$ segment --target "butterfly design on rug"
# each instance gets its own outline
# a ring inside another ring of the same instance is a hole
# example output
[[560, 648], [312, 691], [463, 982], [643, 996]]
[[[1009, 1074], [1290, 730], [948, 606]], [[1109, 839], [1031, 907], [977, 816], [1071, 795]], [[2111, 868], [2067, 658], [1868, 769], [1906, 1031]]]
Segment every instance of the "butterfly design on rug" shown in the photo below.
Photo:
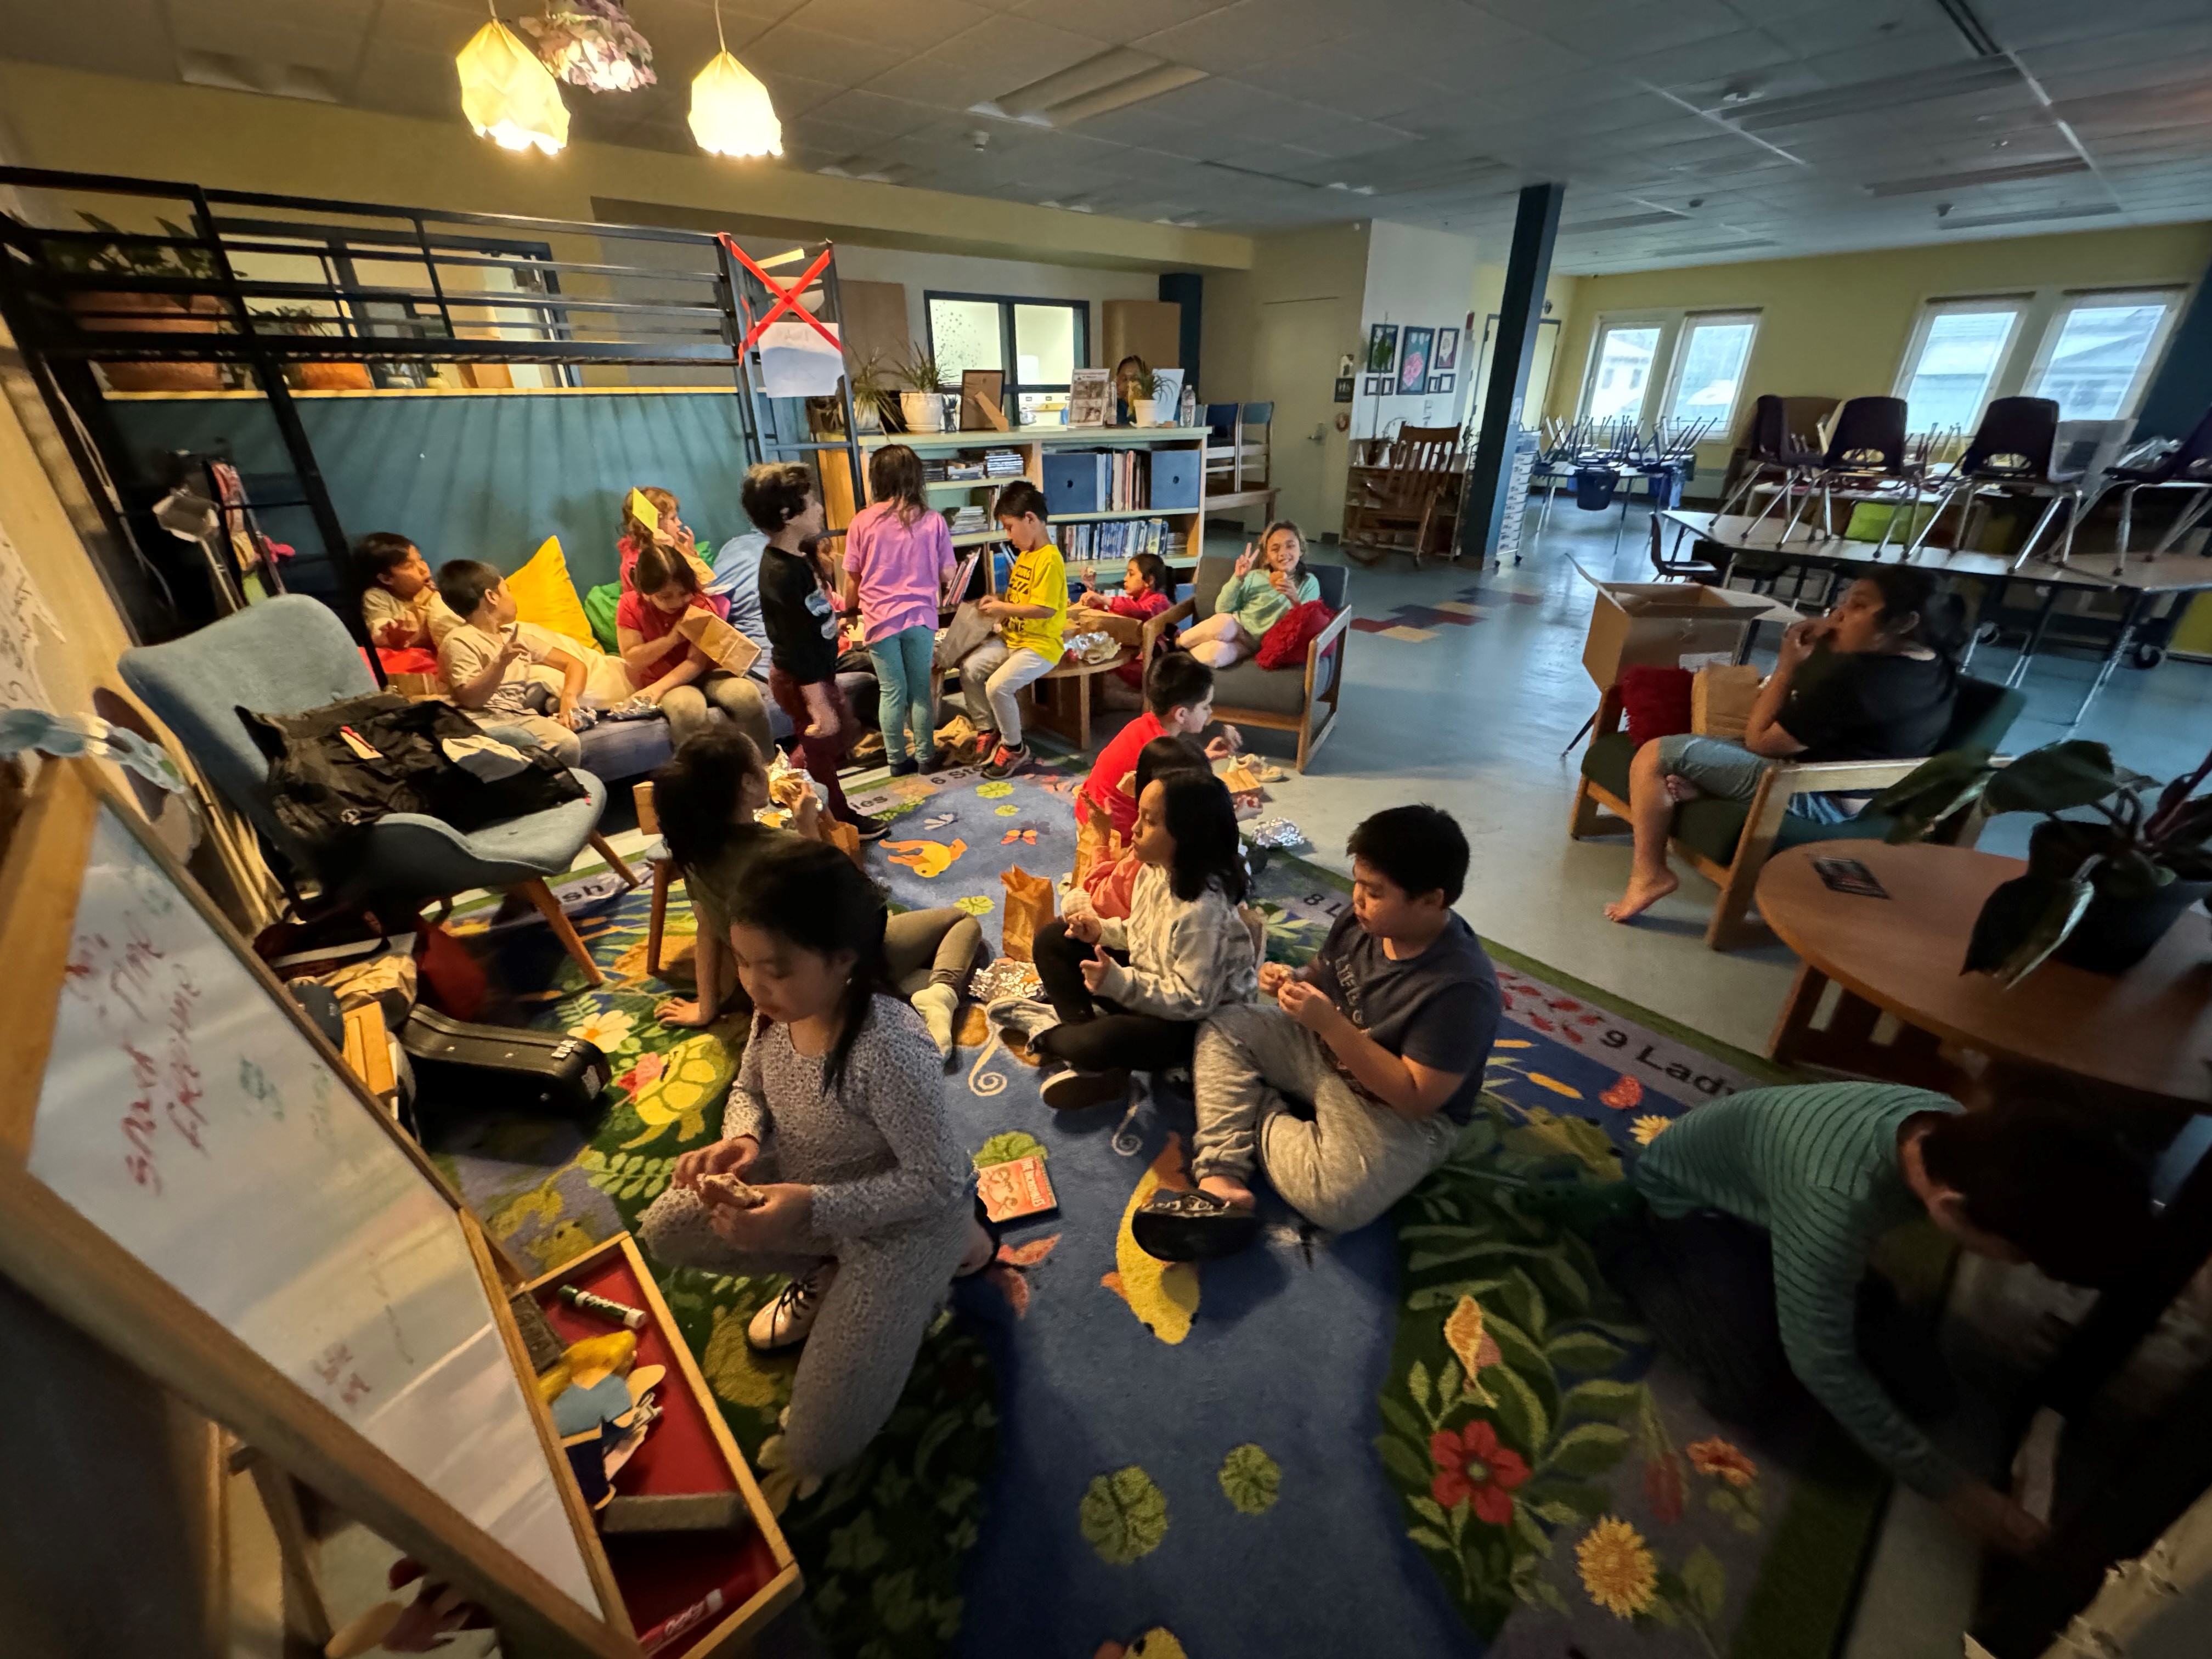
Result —
[[1034, 846], [1038, 839], [1036, 829], [1009, 829], [1002, 838], [1001, 845], [1013, 844], [1018, 842]]

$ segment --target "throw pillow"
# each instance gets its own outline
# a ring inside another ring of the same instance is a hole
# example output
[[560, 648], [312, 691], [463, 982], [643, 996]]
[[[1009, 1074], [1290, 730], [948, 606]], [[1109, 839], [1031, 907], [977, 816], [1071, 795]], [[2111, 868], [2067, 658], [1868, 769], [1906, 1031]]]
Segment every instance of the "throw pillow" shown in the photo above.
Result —
[[617, 619], [622, 590], [619, 582], [611, 582], [593, 587], [584, 596], [583, 607], [592, 635], [608, 654], [619, 654]]
[[1653, 738], [1692, 732], [1693, 676], [1690, 671], [1674, 666], [1634, 665], [1621, 669], [1618, 683], [1632, 744], [1638, 749]]
[[1304, 666], [1309, 644], [1328, 627], [1336, 614], [1322, 600], [1313, 600], [1295, 606], [1270, 628], [1260, 644], [1255, 660], [1262, 668], [1273, 669]]
[[506, 578], [507, 588], [516, 602], [519, 619], [542, 626], [585, 645], [593, 641], [593, 630], [572, 580], [557, 537], [549, 537], [526, 564]]

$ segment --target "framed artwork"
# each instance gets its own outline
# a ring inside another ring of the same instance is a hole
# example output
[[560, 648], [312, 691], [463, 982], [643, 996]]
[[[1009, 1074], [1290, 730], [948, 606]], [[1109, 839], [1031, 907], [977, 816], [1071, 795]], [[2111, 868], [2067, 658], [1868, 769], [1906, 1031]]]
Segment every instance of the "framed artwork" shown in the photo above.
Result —
[[1107, 424], [1112, 405], [1111, 371], [1103, 368], [1076, 368], [1073, 370], [1070, 398], [1065, 421], [1068, 426], [1102, 427]]
[[1010, 423], [1003, 411], [1003, 370], [969, 369], [962, 373], [959, 429], [963, 430], [1008, 430]]
[[1455, 328], [1441, 328], [1437, 331], [1431, 365], [1432, 372], [1442, 374], [1455, 371], [1461, 331]]
[[1368, 375], [1365, 380], [1364, 388], [1365, 395], [1380, 397], [1385, 393], [1390, 383], [1389, 377], [1382, 375]]
[[1396, 364], [1399, 329], [1397, 324], [1379, 324], [1371, 325], [1366, 367], [1370, 374], [1388, 374], [1393, 371]]
[[1447, 395], [1453, 393], [1455, 385], [1455, 374], [1438, 374], [1430, 377], [1426, 388], [1429, 394]]
[[1340, 380], [1354, 375], [1356, 368], [1353, 354], [1348, 351], [1340, 354], [1336, 376]]
[[1431, 328], [1410, 326], [1405, 327], [1397, 373], [1397, 390], [1400, 395], [1419, 395], [1424, 392], [1427, 379], [1435, 331]]
[[1340, 403], [1348, 403], [1353, 400], [1355, 379], [1348, 375], [1337, 378], [1334, 383], [1334, 401]]

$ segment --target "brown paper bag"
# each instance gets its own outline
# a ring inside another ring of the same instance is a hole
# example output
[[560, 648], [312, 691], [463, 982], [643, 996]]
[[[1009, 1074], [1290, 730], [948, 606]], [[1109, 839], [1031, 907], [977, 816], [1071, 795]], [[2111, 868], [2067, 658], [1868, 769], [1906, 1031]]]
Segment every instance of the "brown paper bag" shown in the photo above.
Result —
[[1032, 962], [1032, 943], [1036, 933], [1055, 918], [1054, 884], [1047, 877], [1029, 875], [1016, 865], [1003, 873], [1004, 906], [1002, 933], [1002, 955], [1018, 962]]
[[1692, 679], [1692, 729], [1693, 734], [1739, 741], [1744, 734], [1749, 714], [1758, 697], [1763, 677], [1759, 669], [1754, 665], [1711, 665], [1698, 670]]
[[709, 612], [695, 609], [687, 611], [675, 625], [674, 630], [690, 641], [720, 667], [739, 677], [748, 673], [760, 654], [760, 649], [751, 640]]
[[833, 819], [824, 813], [818, 821], [818, 832], [822, 839], [846, 854], [860, 868], [866, 869], [865, 854], [858, 830], [855, 826]]

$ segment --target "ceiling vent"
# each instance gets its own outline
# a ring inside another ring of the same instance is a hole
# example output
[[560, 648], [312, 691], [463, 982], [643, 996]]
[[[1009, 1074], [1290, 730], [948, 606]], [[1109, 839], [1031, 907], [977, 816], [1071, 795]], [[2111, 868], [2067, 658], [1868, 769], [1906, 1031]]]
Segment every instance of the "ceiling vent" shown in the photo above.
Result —
[[1776, 239], [1757, 238], [1728, 241], [1667, 246], [1655, 246], [1650, 251], [1653, 257], [1670, 258], [1692, 255], [1727, 253], [1777, 246]]
[[1206, 78], [1205, 72], [1123, 47], [1099, 53], [1072, 67], [971, 107], [970, 112], [1058, 130]]
[[908, 164], [862, 155], [852, 155], [815, 169], [821, 175], [882, 184], [901, 185], [915, 176], [915, 169]]
[[273, 62], [226, 53], [188, 49], [179, 51], [177, 57], [179, 76], [185, 82], [219, 89], [243, 91], [328, 103], [342, 102], [338, 88], [325, 71], [303, 65]]
[[1961, 64], [1942, 65], [1836, 88], [1757, 101], [1741, 108], [1709, 112], [1745, 132], [1760, 132], [2007, 89], [2019, 89], [2024, 100], [2032, 96], [2019, 70], [2006, 58], [1978, 58]]
[[1567, 236], [1623, 230], [1654, 225], [1682, 223], [1688, 216], [1685, 214], [1666, 210], [1656, 210], [1610, 218], [1563, 225], [1559, 228], [1558, 235]]
[[2059, 176], [2088, 171], [2088, 163], [2076, 155], [2040, 161], [1873, 183], [1863, 186], [1869, 195], [1877, 198], [1888, 198]]

